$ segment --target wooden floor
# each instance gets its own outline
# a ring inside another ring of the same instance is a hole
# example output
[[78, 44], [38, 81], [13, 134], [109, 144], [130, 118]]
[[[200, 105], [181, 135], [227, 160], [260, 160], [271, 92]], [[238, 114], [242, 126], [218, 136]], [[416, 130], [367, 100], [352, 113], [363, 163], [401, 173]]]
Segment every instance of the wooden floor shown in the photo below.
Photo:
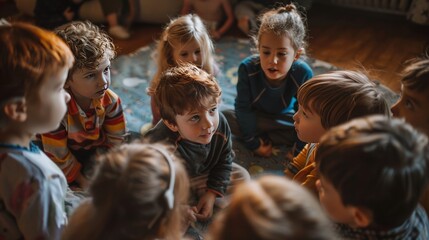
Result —
[[[316, 3], [307, 14], [308, 30], [309, 36], [307, 53], [311, 57], [326, 61], [341, 68], [348, 69], [358, 69], [367, 71], [372, 78], [377, 79], [395, 91], [400, 91], [400, 72], [403, 68], [406, 60], [415, 57], [425, 51], [429, 51], [429, 27], [416, 25], [406, 20], [405, 16], [371, 12], [362, 10], [358, 10]], [[140, 24], [134, 24], [131, 29], [132, 37], [127, 40], [114, 40], [118, 50], [118, 54], [126, 54], [131, 53], [157, 39], [162, 31], [162, 25]], [[227, 33], [236, 36], [245, 37], [235, 28]], [[0, 17], [4, 14], [0, 10]], [[1, 10], [6, 9], [3, 5]]]

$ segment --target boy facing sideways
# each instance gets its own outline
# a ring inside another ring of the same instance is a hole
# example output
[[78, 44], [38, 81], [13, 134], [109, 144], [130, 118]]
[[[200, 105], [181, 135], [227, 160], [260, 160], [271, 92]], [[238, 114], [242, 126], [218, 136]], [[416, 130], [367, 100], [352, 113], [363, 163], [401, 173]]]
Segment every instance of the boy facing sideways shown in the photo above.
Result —
[[58, 127], [67, 110], [67, 103], [70, 99], [70, 95], [63, 88], [69, 71], [74, 61], [73, 55], [67, 45], [56, 35], [32, 25], [21, 23], [0, 23], [0, 81], [0, 197], [0, 229], [1, 227], [0, 239], [59, 239], [62, 230], [67, 222], [65, 210], [65, 198], [67, 190], [67, 182], [61, 170], [36, 146], [30, 142], [36, 133], [50, 131]]
[[321, 138], [316, 157], [316, 164], [320, 174], [320, 179], [316, 184], [318, 188], [320, 201], [332, 220], [337, 223], [337, 231], [344, 239], [411, 239], [429, 239], [429, 222], [424, 210], [417, 204], [427, 184], [428, 176], [429, 145], [427, 137], [414, 129], [410, 125], [399, 119], [390, 120], [387, 116], [376, 115], [357, 119], [332, 129]]
[[288, 165], [285, 171], [285, 174], [317, 194], [315, 183], [318, 177], [317, 171], [314, 160], [317, 151], [318, 143], [322, 135], [332, 127], [348, 121], [355, 118], [372, 114], [380, 114], [389, 115], [389, 108], [387, 103], [381, 93], [377, 88], [375, 83], [368, 79], [368, 77], [361, 73], [353, 71], [335, 71], [314, 77], [302, 85], [298, 90], [298, 96], [299, 108], [297, 112], [294, 116], [294, 123], [298, 137], [302, 142], [309, 142], [300, 153]]
[[110, 38], [96, 26], [89, 22], [73, 22], [56, 29], [56, 33], [68, 44], [75, 57], [76, 61], [68, 76], [65, 86], [67, 92], [72, 96], [68, 106], [68, 111], [59, 128], [52, 132], [41, 135], [44, 152], [56, 163], [60, 166], [67, 178], [68, 183], [75, 183], [80, 187], [85, 188], [93, 167], [92, 157], [95, 153], [122, 143], [126, 134], [125, 120], [120, 99], [114, 92], [109, 89], [110, 83], [110, 62], [115, 56], [114, 46]]
[[[391, 109], [393, 116], [403, 118], [414, 127], [429, 136], [429, 110], [428, 106], [429, 100], [429, 56], [421, 58], [412, 59], [407, 67], [404, 69], [403, 74], [400, 99], [393, 105]], [[429, 188], [424, 195], [420, 202], [428, 214], [429, 212]]]
[[155, 92], [155, 99], [160, 111], [162, 120], [144, 136], [151, 142], [167, 141], [173, 145], [184, 160], [190, 179], [192, 190], [199, 199], [197, 205], [191, 208], [193, 212], [189, 221], [204, 220], [208, 219], [212, 214], [216, 197], [222, 197], [226, 192], [231, 179], [233, 185], [239, 181], [250, 179], [249, 173], [243, 168], [237, 164], [233, 163], [234, 154], [232, 149], [231, 132], [225, 117], [218, 112], [221, 90], [214, 77], [194, 65], [184, 64], [183, 66], [173, 67], [167, 70], [161, 78]]

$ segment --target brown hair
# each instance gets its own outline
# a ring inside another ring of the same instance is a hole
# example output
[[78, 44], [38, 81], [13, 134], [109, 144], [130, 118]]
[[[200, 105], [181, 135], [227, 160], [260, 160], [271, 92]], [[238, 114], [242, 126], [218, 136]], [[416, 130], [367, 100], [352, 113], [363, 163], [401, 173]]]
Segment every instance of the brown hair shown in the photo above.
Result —
[[232, 196], [230, 206], [216, 217], [209, 231], [207, 239], [212, 240], [222, 240], [249, 239], [258, 240], [309, 239], [328, 240], [335, 239], [331, 224], [313, 195], [297, 183], [283, 177], [266, 175], [254, 180], [238, 185]]
[[295, 51], [302, 48], [303, 50], [306, 46], [306, 27], [303, 21], [304, 18], [300, 15], [295, 5], [293, 4], [288, 4], [288, 5], [279, 7], [275, 9], [270, 10], [261, 15], [259, 19], [261, 23], [256, 37], [254, 37], [255, 44], [259, 49], [259, 44], [262, 33], [271, 32], [279, 36], [287, 36], [290, 38], [293, 47]]
[[207, 103], [219, 103], [221, 94], [221, 90], [215, 78], [203, 70], [191, 64], [186, 64], [177, 67], [173, 67], [164, 72], [155, 93], [155, 101], [160, 110], [161, 117], [168, 122], [175, 124], [176, 122], [176, 115], [183, 115], [186, 111], [190, 111], [201, 107], [205, 107]]
[[428, 89], [429, 85], [429, 57], [427, 56], [425, 57], [412, 59], [407, 62], [408, 66], [403, 70], [402, 75], [402, 84], [406, 87], [412, 90], [420, 91], [424, 91]]
[[354, 71], [334, 71], [329, 73], [318, 75], [304, 83], [298, 90], [297, 98], [300, 105], [311, 112], [320, 115], [322, 126], [327, 129], [357, 117], [373, 114], [377, 114], [390, 115], [390, 110], [385, 98], [377, 88], [375, 83], [369, 79], [365, 74]]
[[97, 26], [88, 21], [76, 21], [74, 22], [70, 22], [55, 29], [55, 33], [63, 39], [68, 44], [74, 55], [76, 60], [74, 65], [68, 76], [70, 76], [76, 69], [80, 69], [84, 68], [93, 69], [97, 68], [104, 57], [106, 57], [110, 60], [114, 58], [116, 54], [114, 44], [109, 36]]
[[[87, 221], [73, 217], [69, 224], [73, 228], [66, 231], [64, 239], [153, 239], [159, 238], [164, 239], [177, 239], [181, 236], [182, 210], [181, 205], [187, 203], [189, 190], [189, 182], [186, 171], [179, 159], [175, 159], [164, 145], [158, 144], [137, 143], [125, 144], [112, 150], [98, 159], [100, 163], [91, 182], [89, 190], [92, 198], [89, 208], [91, 213]], [[174, 206], [170, 209], [164, 195], [171, 182], [172, 173], [168, 163], [167, 156], [174, 160], [175, 177], [174, 192]], [[75, 214], [83, 214], [77, 209]]]
[[428, 179], [429, 147], [427, 137], [402, 120], [379, 115], [374, 115], [356, 119], [333, 128], [321, 138], [315, 159], [320, 175], [332, 184], [339, 194], [344, 205], [362, 207], [371, 211], [373, 218], [372, 227], [395, 227], [403, 223], [415, 209], [424, 190]]
[[1, 58], [0, 63], [0, 102], [7, 100], [14, 97], [23, 97], [35, 92], [41, 84], [46, 75], [65, 67], [69, 68], [73, 65], [74, 58], [68, 46], [58, 37], [53, 33], [30, 24], [26, 23], [15, 22], [13, 23], [0, 25], [0, 54]]

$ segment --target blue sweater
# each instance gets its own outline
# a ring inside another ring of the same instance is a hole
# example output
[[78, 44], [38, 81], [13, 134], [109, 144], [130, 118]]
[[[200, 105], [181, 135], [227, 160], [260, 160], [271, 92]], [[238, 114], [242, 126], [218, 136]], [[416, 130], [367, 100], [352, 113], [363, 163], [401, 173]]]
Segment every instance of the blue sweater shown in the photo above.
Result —
[[293, 114], [297, 109], [296, 98], [297, 90], [302, 84], [313, 76], [313, 72], [308, 64], [301, 60], [298, 60], [293, 63], [285, 79], [281, 85], [277, 87], [271, 87], [261, 67], [259, 55], [253, 55], [243, 60], [240, 65], [238, 71], [237, 96], [235, 102], [235, 110], [239, 126], [244, 140], [247, 147], [252, 150], [257, 149], [260, 145], [257, 135], [257, 125], [255, 111], [258, 111], [270, 115], [275, 119], [276, 115]]

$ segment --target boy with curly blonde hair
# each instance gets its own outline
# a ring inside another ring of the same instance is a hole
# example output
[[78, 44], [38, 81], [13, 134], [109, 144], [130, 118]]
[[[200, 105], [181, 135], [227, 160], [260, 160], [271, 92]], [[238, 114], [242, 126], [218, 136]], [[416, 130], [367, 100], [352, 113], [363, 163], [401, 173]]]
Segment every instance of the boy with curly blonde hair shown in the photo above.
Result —
[[56, 29], [56, 33], [68, 44], [75, 57], [76, 61], [68, 76], [65, 86], [66, 90], [71, 96], [67, 113], [58, 129], [49, 133], [42, 134], [41, 138], [44, 152], [56, 163], [60, 166], [67, 178], [68, 183], [75, 183], [80, 187], [85, 188], [93, 167], [92, 157], [95, 153], [119, 144], [123, 143], [126, 131], [125, 120], [120, 98], [110, 88], [110, 62], [115, 56], [115, 50], [112, 40], [96, 26], [89, 22], [72, 22]]

